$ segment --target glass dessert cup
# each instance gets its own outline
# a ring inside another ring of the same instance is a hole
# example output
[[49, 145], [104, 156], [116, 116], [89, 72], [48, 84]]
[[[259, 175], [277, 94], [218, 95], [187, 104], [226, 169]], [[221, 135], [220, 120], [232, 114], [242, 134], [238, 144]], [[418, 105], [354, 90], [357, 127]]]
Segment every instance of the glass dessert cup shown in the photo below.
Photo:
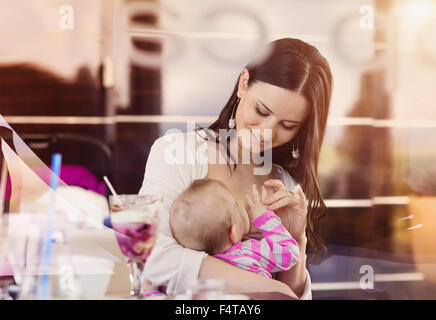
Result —
[[119, 195], [119, 196], [109, 196], [110, 208], [110, 216], [112, 227], [115, 232], [116, 238], [120, 248], [123, 254], [127, 259], [130, 275], [131, 288], [130, 293], [132, 298], [142, 298], [142, 275], [146, 261], [150, 254], [155, 243], [163, 209], [162, 204], [162, 197], [157, 195]]

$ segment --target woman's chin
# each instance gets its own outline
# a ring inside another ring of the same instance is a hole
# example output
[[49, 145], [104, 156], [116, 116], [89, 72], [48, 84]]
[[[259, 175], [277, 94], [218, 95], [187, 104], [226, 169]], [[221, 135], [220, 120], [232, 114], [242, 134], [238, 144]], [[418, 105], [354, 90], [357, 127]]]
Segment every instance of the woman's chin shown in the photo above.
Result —
[[240, 141], [243, 151], [248, 152], [259, 152], [263, 150], [263, 146], [262, 145], [249, 140], [243, 139]]
[[250, 146], [242, 145], [242, 152], [247, 154], [254, 155], [259, 155], [263, 150], [263, 148], [253, 145], [255, 146], [248, 145]]

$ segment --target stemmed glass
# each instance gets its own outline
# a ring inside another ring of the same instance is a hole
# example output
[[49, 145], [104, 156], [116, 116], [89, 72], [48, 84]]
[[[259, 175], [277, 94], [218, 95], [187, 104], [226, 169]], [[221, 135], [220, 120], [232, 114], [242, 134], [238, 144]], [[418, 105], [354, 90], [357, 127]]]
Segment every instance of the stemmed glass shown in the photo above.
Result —
[[116, 238], [122, 252], [127, 259], [130, 275], [131, 289], [130, 293], [132, 298], [142, 298], [142, 275], [146, 261], [150, 254], [155, 243], [163, 209], [162, 202], [162, 197], [158, 195], [119, 195], [109, 197], [111, 223], [116, 235]]

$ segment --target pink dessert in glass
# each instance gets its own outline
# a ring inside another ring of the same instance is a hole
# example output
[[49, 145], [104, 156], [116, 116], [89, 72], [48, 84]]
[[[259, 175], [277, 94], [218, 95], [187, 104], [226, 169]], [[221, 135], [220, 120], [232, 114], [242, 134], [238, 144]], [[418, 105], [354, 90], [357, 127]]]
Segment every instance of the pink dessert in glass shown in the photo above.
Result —
[[116, 233], [117, 241], [123, 254], [130, 260], [137, 260], [145, 262], [150, 254], [154, 244], [157, 228], [157, 224], [139, 223], [116, 223], [112, 225]]

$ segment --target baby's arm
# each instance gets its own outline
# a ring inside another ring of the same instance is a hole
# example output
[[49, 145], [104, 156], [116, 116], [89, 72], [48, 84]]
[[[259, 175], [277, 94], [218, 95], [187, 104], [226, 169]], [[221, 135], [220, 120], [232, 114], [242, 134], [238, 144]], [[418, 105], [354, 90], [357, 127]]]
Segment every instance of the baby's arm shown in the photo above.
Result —
[[[251, 222], [256, 228], [260, 230], [264, 238], [260, 240], [260, 252], [263, 253], [262, 258], [268, 261], [266, 268], [269, 272], [274, 272], [288, 270], [300, 260], [299, 247], [297, 243], [282, 224], [280, 218], [272, 210], [269, 210]], [[264, 256], [266, 252], [269, 256]]]
[[[272, 272], [288, 270], [300, 260], [299, 247], [297, 243], [282, 224], [280, 218], [271, 210], [267, 210], [263, 204], [256, 185], [252, 185], [252, 197], [246, 195], [246, 209], [252, 221], [254, 227], [261, 231], [264, 238], [259, 242], [260, 247], [258, 251], [262, 259], [262, 265], [266, 268], [268, 272]], [[262, 186], [262, 198], [266, 197], [266, 191], [264, 186]]]

